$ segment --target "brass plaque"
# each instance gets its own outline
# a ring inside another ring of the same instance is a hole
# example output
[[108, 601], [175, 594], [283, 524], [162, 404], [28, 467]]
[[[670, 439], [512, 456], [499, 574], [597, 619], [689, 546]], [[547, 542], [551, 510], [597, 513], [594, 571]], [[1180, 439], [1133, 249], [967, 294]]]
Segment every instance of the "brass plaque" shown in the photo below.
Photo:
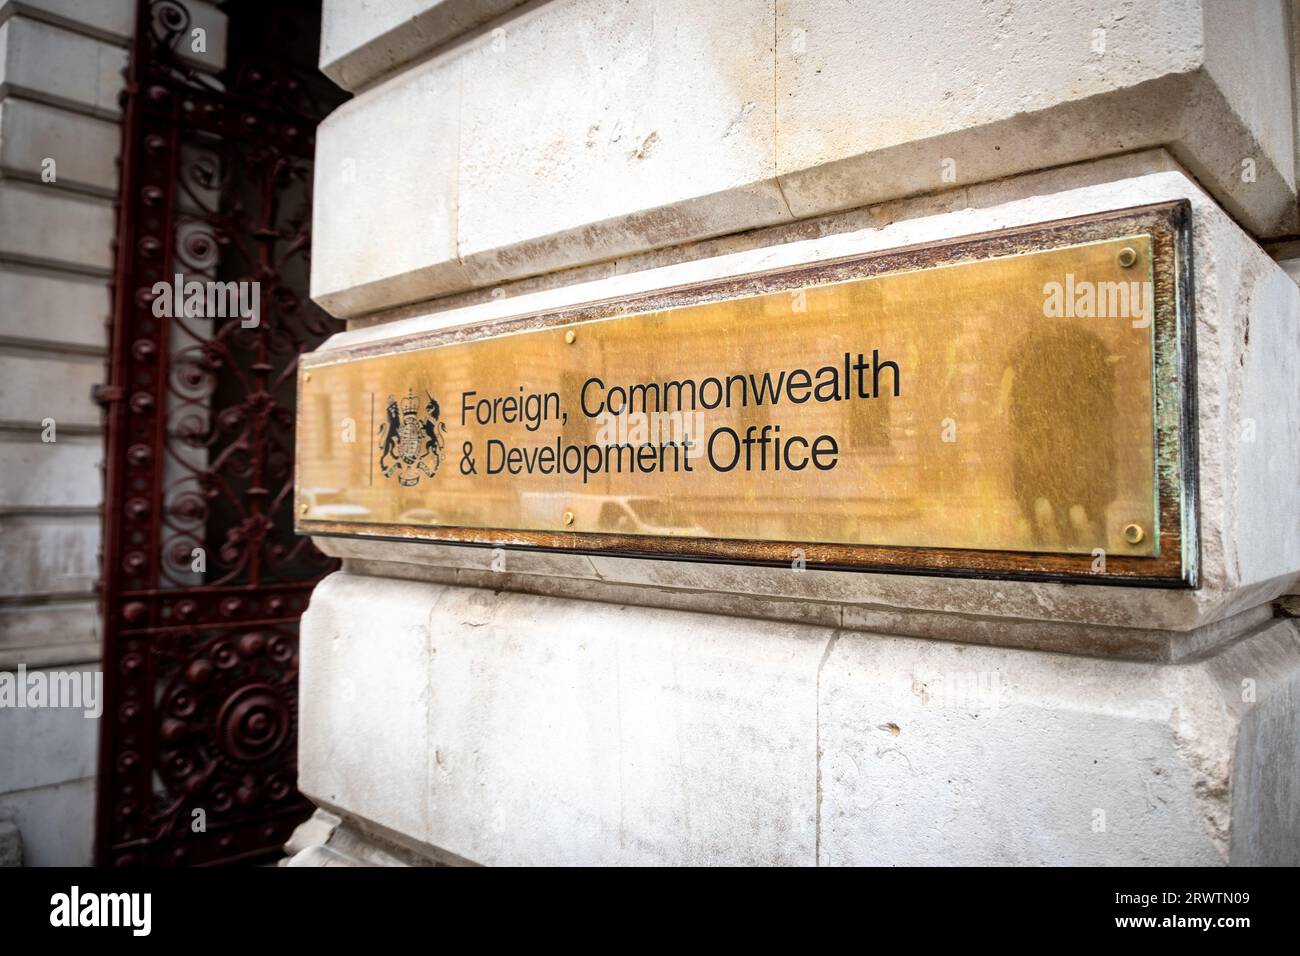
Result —
[[1178, 300], [1180, 206], [1166, 206], [929, 247], [849, 259], [419, 338], [305, 356], [299, 382], [297, 510], [299, 531], [830, 566], [1190, 582], [1187, 414], [1178, 351], [1186, 334]]

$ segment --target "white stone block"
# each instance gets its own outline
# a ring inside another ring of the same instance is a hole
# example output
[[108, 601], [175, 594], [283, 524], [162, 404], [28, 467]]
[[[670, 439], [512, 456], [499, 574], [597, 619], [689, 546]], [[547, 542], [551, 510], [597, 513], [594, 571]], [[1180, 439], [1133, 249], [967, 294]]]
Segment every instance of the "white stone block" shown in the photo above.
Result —
[[561, 0], [512, 21], [500, 36], [482, 38], [465, 56], [459, 196], [459, 247], [472, 281], [481, 284], [788, 219], [790, 214], [772, 177], [775, 157], [772, 119], [771, 0], [749, 0], [713, 5], [677, 0], [639, 6], [600, 0]]
[[[1250, 180], [1244, 160], [1266, 158], [1293, 190], [1297, 182], [1295, 137], [1298, 107], [1294, 90], [1283, 81], [1292, 58], [1294, 7], [1282, 0], [1258, 0], [1248, 4], [1203, 0], [1201, 10], [1204, 35], [1203, 70], [1232, 112], [1255, 141], [1259, 150], [1229, 160], [1223, 174], [1234, 176], [1242, 188], [1259, 184]], [[1198, 134], [1207, 138], [1222, 134], [1222, 130], [1212, 128], [1203, 131], [1185, 130], [1189, 139]]]
[[466, 280], [456, 252], [456, 177], [459, 137], [460, 61], [437, 61], [422, 66], [341, 106], [318, 127], [314, 191], [311, 296], [334, 314], [354, 314], [387, 304], [464, 287]]
[[107, 350], [108, 324], [112, 306], [110, 286], [105, 280], [64, 272], [54, 272], [6, 264], [0, 266], [0, 302], [5, 303], [0, 315], [0, 336], [43, 343], [59, 343], [87, 349]]
[[116, 162], [121, 142], [121, 130], [119, 124], [43, 104], [11, 97], [0, 102], [0, 169], [21, 178], [36, 177], [45, 185], [48, 179], [46, 169], [53, 168], [54, 183], [93, 189], [108, 195], [116, 194], [118, 186], [118, 168]]
[[[1193, 0], [1110, 3], [1103, 0], [1069, 0], [1052, 4], [1017, 2], [998, 8], [952, 0], [848, 4], [840, 0], [782, 0], [777, 5], [777, 164], [784, 194], [797, 217], [980, 182], [1006, 175], [1148, 146], [1165, 145], [1207, 182], [1217, 198], [1264, 235], [1294, 230], [1295, 162], [1285, 3], [1272, 0], [1242, 6]], [[1254, 179], [1243, 180], [1242, 160], [1252, 157]]]
[[334, 574], [317, 588], [303, 628], [301, 698], [313, 708], [301, 718], [300, 785], [310, 796], [460, 856], [483, 863], [812, 863], [815, 851], [816, 672], [829, 634], [787, 625], [586, 604], [581, 615], [566, 601]]
[[0, 256], [28, 263], [45, 263], [74, 267], [93, 273], [107, 275], [111, 272], [113, 257], [111, 244], [115, 234], [115, 217], [111, 201], [63, 191], [55, 184], [26, 183], [9, 180], [0, 182]]
[[428, 729], [430, 632], [428, 607], [401, 599], [412, 587], [406, 583], [369, 579], [367, 588], [343, 579], [329, 592], [342, 600], [313, 600], [304, 619], [311, 618], [309, 641], [305, 622], [300, 632], [299, 721], [299, 788], [325, 804], [359, 805], [374, 823], [405, 833], [423, 833], [428, 825], [428, 772], [434, 757]]
[[1300, 694], [1300, 628], [1279, 620], [1183, 665], [1155, 664], [963, 645], [789, 624], [362, 577], [340, 573], [319, 585], [303, 623], [300, 786], [343, 818], [396, 831], [410, 847], [487, 864], [608, 864], [795, 863], [1102, 865], [1300, 863], [1300, 789], [1283, 782], [1295, 767], [1295, 707]]
[[116, 118], [120, 113], [118, 94], [125, 84], [124, 70], [127, 63], [127, 52], [123, 47], [16, 14], [0, 24], [0, 83], [12, 90], [58, 105], [70, 105], [107, 118]]
[[1201, 733], [1228, 736], [1209, 698], [1178, 700], [1169, 667], [891, 639], [847, 633], [835, 644], [822, 675], [821, 720], [822, 865], [1204, 865], [1225, 861], [1226, 805], [1197, 799], [1199, 790], [1228, 782], [1228, 753], [1215, 751], [1212, 782], [1198, 765], [1203, 758], [1180, 747], [1178, 706], [1194, 705]]
[[54, 421], [54, 440], [58, 441], [58, 426], [99, 427], [102, 412], [91, 400], [92, 385], [104, 380], [103, 360], [90, 356], [16, 352], [11, 354], [0, 353], [0, 414], [6, 422], [19, 424], [33, 429], [32, 440], [39, 442], [47, 419]]
[[[634, 7], [600, 0], [566, 0], [541, 7], [482, 37], [470, 48], [416, 67], [346, 103], [319, 128], [312, 297], [335, 314], [352, 315], [469, 287], [790, 218], [771, 175], [774, 167], [771, 108], [771, 18], [768, 0], [749, 0], [723, 8], [684, 2]], [[714, 45], [723, 31], [735, 57], [720, 61]]]
[[522, 4], [525, 0], [326, 0], [322, 4], [322, 31], [319, 62], [321, 71], [343, 88], [354, 91], [410, 61], [444, 45]]
[[51, 443], [42, 442], [37, 432], [0, 438], [0, 509], [59, 508], [89, 509], [99, 507], [102, 491], [102, 476], [99, 466], [104, 454], [99, 436], [65, 436], [64, 440]]

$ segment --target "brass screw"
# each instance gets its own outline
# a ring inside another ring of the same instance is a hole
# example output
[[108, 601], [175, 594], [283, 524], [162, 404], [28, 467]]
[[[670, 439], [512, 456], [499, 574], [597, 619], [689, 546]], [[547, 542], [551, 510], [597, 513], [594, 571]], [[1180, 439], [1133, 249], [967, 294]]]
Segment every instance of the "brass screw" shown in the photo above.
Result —
[[576, 340], [576, 332], [571, 329], [566, 331], [565, 336], [565, 340], [567, 344], [573, 344]]
[[575, 517], [572, 511], [566, 511], [562, 514], [562, 521], [565, 526], [572, 525]]
[[1121, 267], [1128, 268], [1134, 265], [1137, 260], [1137, 252], [1131, 247], [1123, 247], [1118, 254], [1118, 261]]
[[300, 514], [304, 514], [304, 515], [308, 512], [309, 508], [308, 504], [302, 503], [299, 508]]
[[1136, 545], [1142, 542], [1145, 537], [1145, 533], [1142, 527], [1135, 523], [1130, 523], [1124, 527], [1123, 532], [1124, 537], [1127, 542], [1132, 545]]

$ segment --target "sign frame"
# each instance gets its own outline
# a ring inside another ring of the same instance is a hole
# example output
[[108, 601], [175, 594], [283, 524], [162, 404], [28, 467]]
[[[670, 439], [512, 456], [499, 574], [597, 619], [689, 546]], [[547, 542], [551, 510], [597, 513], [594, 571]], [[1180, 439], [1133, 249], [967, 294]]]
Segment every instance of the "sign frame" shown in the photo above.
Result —
[[314, 368], [366, 358], [739, 297], [782, 291], [797, 287], [953, 265], [1141, 234], [1151, 237], [1153, 294], [1152, 331], [1156, 511], [1161, 545], [1158, 556], [1107, 555], [1099, 570], [1094, 555], [1077, 553], [745, 540], [550, 530], [500, 530], [466, 527], [343, 522], [306, 518], [295, 480], [295, 530], [300, 534], [584, 554], [635, 558], [788, 567], [797, 556], [808, 569], [1191, 588], [1199, 585], [1199, 548], [1195, 396], [1196, 375], [1190, 202], [1179, 200], [851, 255], [593, 301], [486, 322], [305, 354], [300, 359], [297, 396], [301, 409], [304, 380]]

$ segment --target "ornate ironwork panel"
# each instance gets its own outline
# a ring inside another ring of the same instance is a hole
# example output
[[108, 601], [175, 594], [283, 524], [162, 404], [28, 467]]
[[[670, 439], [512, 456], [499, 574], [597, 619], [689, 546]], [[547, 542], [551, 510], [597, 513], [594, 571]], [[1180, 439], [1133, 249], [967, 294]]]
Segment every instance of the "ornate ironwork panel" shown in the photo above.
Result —
[[314, 125], [342, 98], [314, 69], [319, 11], [304, 3], [226, 3], [229, 36], [223, 70], [206, 72], [205, 55], [215, 40], [176, 0], [140, 0], [126, 92], [110, 368], [98, 397], [108, 411], [101, 598], [106, 704], [101, 726], [96, 858], [103, 865], [209, 864], [273, 854], [311, 808], [296, 790], [297, 626], [312, 587], [333, 565], [292, 530], [293, 425], [297, 359], [338, 327], [307, 299]]

